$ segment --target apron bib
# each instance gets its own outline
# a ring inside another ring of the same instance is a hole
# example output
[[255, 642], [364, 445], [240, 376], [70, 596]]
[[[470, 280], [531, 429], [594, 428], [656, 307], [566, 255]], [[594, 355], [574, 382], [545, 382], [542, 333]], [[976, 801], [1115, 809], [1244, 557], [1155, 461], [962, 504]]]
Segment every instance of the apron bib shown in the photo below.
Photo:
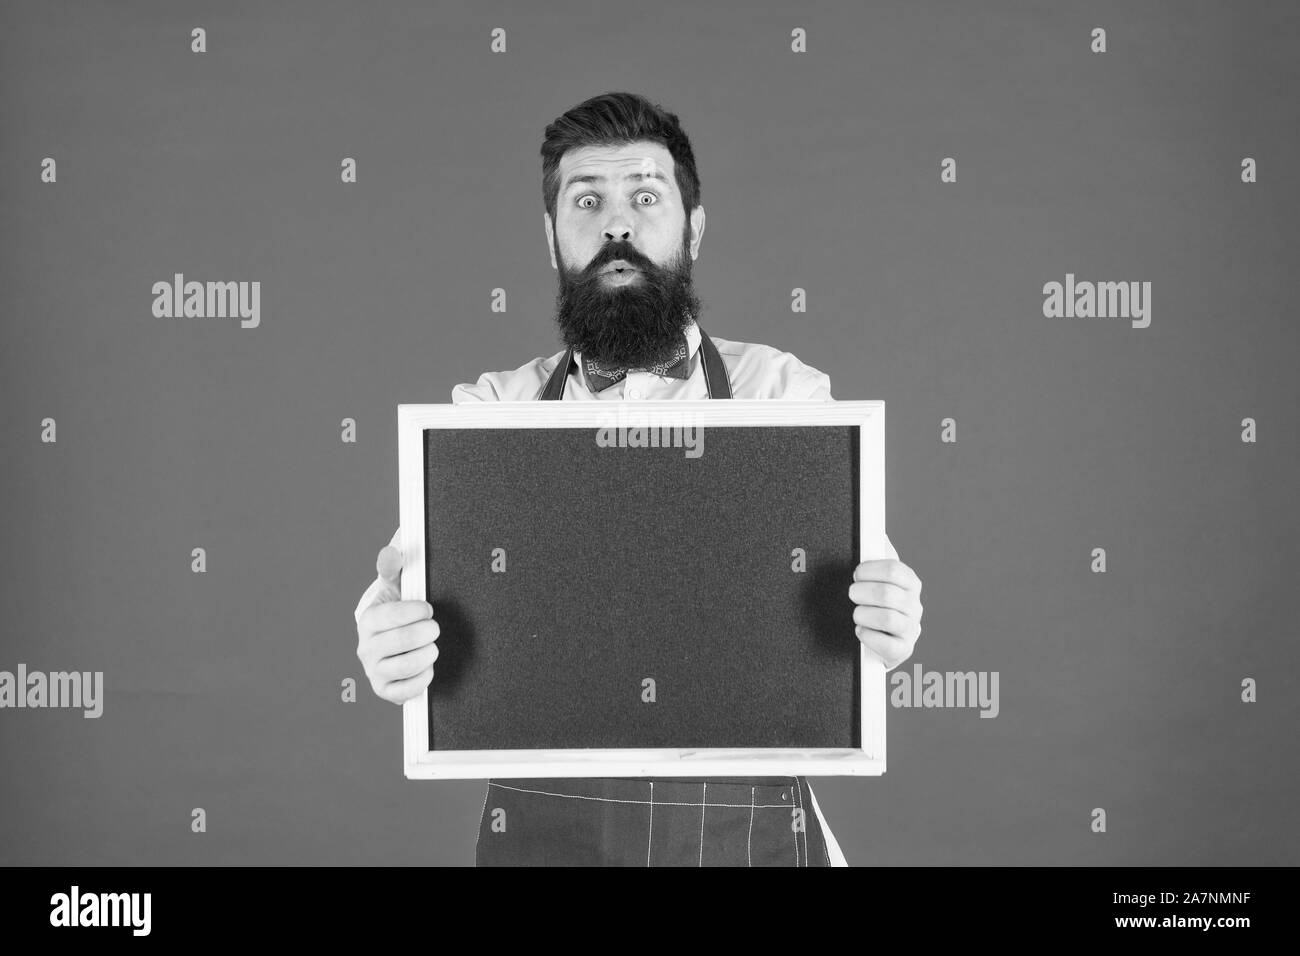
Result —
[[[830, 866], [829, 854], [805, 777], [663, 778], [549, 778], [488, 780], [476, 850], [476, 866], [706, 866]], [[700, 353], [709, 398], [731, 399], [732, 393], [725, 365], [710, 337], [701, 330]], [[570, 347], [547, 381], [537, 400], [562, 400], [574, 356]]]

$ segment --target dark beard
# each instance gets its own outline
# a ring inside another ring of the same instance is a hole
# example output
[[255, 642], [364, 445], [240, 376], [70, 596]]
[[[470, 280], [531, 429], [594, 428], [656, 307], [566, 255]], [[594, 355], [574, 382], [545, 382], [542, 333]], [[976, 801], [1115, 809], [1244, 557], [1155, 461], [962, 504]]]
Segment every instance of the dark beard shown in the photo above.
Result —
[[[669, 359], [683, 339], [684, 328], [699, 315], [700, 302], [693, 288], [691, 261], [685, 235], [677, 259], [662, 269], [626, 242], [608, 242], [585, 268], [571, 273], [556, 248], [560, 274], [556, 318], [564, 344], [603, 364], [632, 367], [648, 366]], [[628, 285], [610, 287], [598, 274], [603, 267], [620, 258], [637, 268], [641, 274]]]

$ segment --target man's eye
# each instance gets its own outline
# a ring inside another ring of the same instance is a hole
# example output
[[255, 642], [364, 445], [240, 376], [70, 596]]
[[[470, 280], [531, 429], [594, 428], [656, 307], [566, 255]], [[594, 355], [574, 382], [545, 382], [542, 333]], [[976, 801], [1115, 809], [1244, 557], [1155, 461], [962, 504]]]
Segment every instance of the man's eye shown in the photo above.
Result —
[[[636, 199], [637, 203], [641, 205], [652, 205], [658, 202], [657, 195], [649, 191], [643, 191], [637, 194]], [[597, 201], [596, 197], [591, 194], [585, 194], [576, 201], [580, 208], [588, 209], [592, 208]], [[642, 196], [648, 198], [649, 202], [641, 203]], [[591, 204], [586, 204], [589, 199]]]

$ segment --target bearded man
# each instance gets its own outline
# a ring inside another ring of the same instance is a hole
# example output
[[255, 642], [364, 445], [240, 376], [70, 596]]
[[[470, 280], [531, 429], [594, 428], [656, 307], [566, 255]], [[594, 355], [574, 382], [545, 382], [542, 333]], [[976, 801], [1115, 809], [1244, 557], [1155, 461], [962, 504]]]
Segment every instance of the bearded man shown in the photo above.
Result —
[[[700, 303], [693, 286], [692, 265], [699, 255], [705, 221], [694, 154], [677, 116], [633, 93], [606, 93], [573, 107], [546, 127], [542, 151], [546, 241], [559, 281], [555, 319], [564, 350], [506, 371], [486, 373], [453, 389], [452, 402], [529, 400], [616, 401], [715, 399], [831, 399], [829, 377], [781, 349], [708, 335], [699, 325]], [[476, 865], [847, 865], [805, 777], [534, 779], [489, 780], [476, 851]], [[378, 575], [356, 605], [357, 654], [377, 695], [396, 704], [421, 694], [433, 679], [439, 631], [430, 603], [401, 600], [400, 528], [377, 558]], [[851, 617], [855, 636], [891, 670], [911, 656], [921, 629], [920, 578], [896, 558], [861, 562], [846, 585], [845, 640]], [[504, 832], [492, 833], [489, 808], [504, 809], [512, 825]], [[805, 809], [805, 828], [791, 839], [791, 809]]]

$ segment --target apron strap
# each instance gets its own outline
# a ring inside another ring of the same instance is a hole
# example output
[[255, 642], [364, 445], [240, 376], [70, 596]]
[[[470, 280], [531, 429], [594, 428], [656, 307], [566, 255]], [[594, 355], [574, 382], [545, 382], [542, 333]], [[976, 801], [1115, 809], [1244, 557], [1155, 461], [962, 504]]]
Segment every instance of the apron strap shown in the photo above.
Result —
[[[700, 328], [701, 339], [700, 348], [707, 393], [710, 399], [732, 399], [732, 393], [725, 364], [710, 337]], [[539, 395], [537, 400], [562, 400], [570, 368], [573, 363], [574, 349], [568, 348], [561, 360], [552, 372]]]
[[573, 349], [568, 347], [563, 357], [552, 372], [537, 400], [561, 400], [568, 375], [569, 370], [573, 360]]
[[710, 337], [702, 329], [700, 347], [702, 354], [704, 372], [708, 394], [711, 399], [732, 399], [732, 393], [725, 364]]

